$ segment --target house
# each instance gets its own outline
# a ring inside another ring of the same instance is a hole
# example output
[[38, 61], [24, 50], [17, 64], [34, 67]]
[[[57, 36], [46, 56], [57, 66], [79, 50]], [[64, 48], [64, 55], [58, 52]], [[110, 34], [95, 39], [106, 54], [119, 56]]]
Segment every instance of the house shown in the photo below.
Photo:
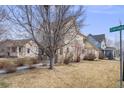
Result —
[[95, 54], [96, 59], [99, 59], [99, 50], [100, 52], [99, 48], [98, 48], [91, 43], [89, 42], [88, 37], [87, 40], [86, 38], [84, 42], [85, 46], [85, 52], [84, 50], [85, 54], [85, 55], [89, 54], [92, 53], [90, 54]]
[[57, 60], [63, 62], [64, 59], [70, 55], [71, 57], [72, 55], [73, 61], [76, 61], [83, 60], [86, 54], [87, 56], [88, 53], [92, 53], [95, 54], [97, 60], [99, 57], [99, 49], [91, 43], [89, 42], [86, 36], [79, 32], [78, 32], [77, 36], [73, 39], [75, 40], [73, 40], [67, 45], [60, 49], [59, 50], [57, 53], [58, 58], [56, 58], [60, 60]]
[[[73, 29], [68, 29], [73, 31], [68, 31], [69, 33], [64, 37], [63, 37], [64, 39], [61, 43], [60, 41], [60, 45], [63, 44], [64, 44], [69, 41], [71, 42], [60, 49], [58, 49], [56, 57], [57, 62], [58, 61], [62, 61], [66, 58], [70, 56], [72, 56], [73, 61], [77, 61], [84, 58], [85, 55], [90, 51], [95, 54], [97, 55], [98, 53], [98, 51], [96, 47], [89, 43], [91, 42], [87, 41], [86, 42], [87, 37], [85, 35], [81, 34], [77, 26], [76, 25], [75, 20], [72, 20], [70, 23], [74, 22], [75, 26], [71, 28]], [[15, 57], [19, 58], [24, 57], [35, 57], [38, 55], [36, 54], [41, 54], [41, 56], [47, 60], [48, 58], [45, 54], [43, 50], [41, 52], [40, 50], [36, 44], [35, 42], [34, 42], [30, 39], [25, 39], [21, 40], [9, 40], [1, 41], [0, 48], [0, 56], [3, 57]], [[45, 44], [47, 45], [47, 40], [46, 40], [47, 38], [45, 37], [45, 33], [42, 32], [44, 31], [37, 32], [36, 30], [36, 34], [35, 32], [37, 38], [35, 39], [39, 40], [39, 42], [45, 45]], [[72, 34], [76, 34], [76, 37], [75, 38], [71, 38]], [[90, 50], [88, 46], [88, 45], [90, 45]], [[46, 42], [44, 42], [45, 40]]]
[[[83, 35], [79, 33], [78, 33], [76, 37], [67, 45], [63, 47], [63, 49], [60, 49], [60, 53], [59, 51], [60, 55], [59, 55], [61, 58], [61, 55], [65, 57], [63, 58], [65, 58], [71, 55], [72, 56], [73, 54], [73, 61], [77, 61], [79, 59], [77, 58], [82, 59], [83, 59], [84, 55], [83, 50], [84, 52], [84, 39], [85, 39], [84, 35]], [[63, 50], [63, 54], [61, 53], [62, 51]]]
[[106, 41], [105, 34], [94, 35], [90, 34], [88, 36], [89, 43], [90, 42], [98, 48], [102, 50], [104, 54], [104, 51], [106, 47]]
[[5, 40], [0, 42], [0, 56], [3, 57], [15, 57], [19, 58], [28, 57], [36, 57], [38, 53], [38, 49], [36, 44], [30, 39], [24, 39], [22, 40]]
[[[84, 56], [89, 53], [91, 52], [95, 54], [98, 59], [98, 53], [99, 53], [97, 48], [94, 46], [88, 41], [87, 42], [87, 37], [79, 32], [78, 33], [74, 39], [67, 45], [57, 51], [57, 55], [56, 58], [58, 62], [63, 62], [65, 58], [69, 57], [70, 55], [74, 57], [72, 57], [73, 61], [76, 61], [80, 59], [83, 60]], [[18, 58], [31, 57], [37, 57], [39, 53], [39, 50], [35, 42], [34, 42], [30, 39], [23, 39], [21, 40], [5, 40], [0, 42], [0, 57], [14, 57]], [[66, 39], [68, 39], [67, 37]]]
[[94, 35], [90, 34], [89, 33], [88, 38], [89, 42], [91, 43], [98, 48], [99, 48], [100, 51], [101, 49], [100, 53], [102, 53], [107, 59], [111, 53], [113, 57], [115, 57], [116, 51], [117, 50], [113, 47], [108, 47], [108, 45], [106, 43], [106, 39], [105, 34]]
[[68, 57], [68, 55], [74, 56], [73, 57], [73, 61], [78, 61], [79, 59], [77, 58], [80, 58], [80, 60], [83, 60], [85, 56], [86, 55], [90, 53], [96, 54], [95, 55], [97, 60], [99, 57], [99, 49], [91, 43], [88, 41], [87, 37], [79, 32], [74, 40], [69, 44], [64, 47], [58, 51], [58, 57], [59, 61], [63, 62], [62, 61], [67, 57]]
[[100, 53], [104, 54], [105, 56], [106, 43], [106, 41], [105, 34], [94, 35], [90, 34], [89, 33], [88, 38], [89, 42], [93, 44], [95, 46], [101, 50]]
[[112, 47], [106, 47], [105, 52], [105, 57], [109, 58], [110, 56], [113, 60], [116, 56], [116, 51], [117, 53], [116, 48]]

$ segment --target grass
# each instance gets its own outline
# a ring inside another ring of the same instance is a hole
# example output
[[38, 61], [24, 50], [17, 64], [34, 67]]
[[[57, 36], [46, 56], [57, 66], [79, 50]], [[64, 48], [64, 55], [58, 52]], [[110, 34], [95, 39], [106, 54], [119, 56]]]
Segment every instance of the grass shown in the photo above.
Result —
[[0, 88], [5, 88], [9, 87], [9, 84], [5, 82], [1, 81], [0, 82]]
[[29, 88], [34, 87], [32, 88], [47, 87], [52, 87], [59, 88], [57, 87], [64, 88], [72, 87], [77, 88], [77, 87], [80, 88], [96, 88], [103, 87], [101, 88], [114, 87], [120, 87], [118, 86], [119, 78], [119, 62], [115, 61], [112, 61], [105, 60], [101, 61], [83, 61], [79, 63], [74, 63], [67, 65], [57, 66], [53, 69], [55, 70], [42, 69], [44, 68], [39, 69], [35, 69], [22, 73], [15, 73], [7, 75], [3, 77], [0, 77], [0, 80], [4, 81], [2, 82], [6, 82], [10, 85], [7, 87], [18, 87]]

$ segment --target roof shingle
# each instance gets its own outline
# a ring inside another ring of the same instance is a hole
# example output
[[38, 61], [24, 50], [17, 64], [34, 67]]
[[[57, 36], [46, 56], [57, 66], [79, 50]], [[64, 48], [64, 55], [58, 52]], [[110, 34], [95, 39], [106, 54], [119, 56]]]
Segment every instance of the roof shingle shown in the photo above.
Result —
[[2, 45], [8, 47], [21, 46], [22, 46], [29, 42], [31, 39], [27, 39], [17, 40], [9, 40], [11, 39], [8, 40], [0, 41], [0, 45]]
[[96, 41], [101, 42], [104, 40], [107, 40], [105, 38], [105, 34], [93, 35], [90, 34], [90, 36], [92, 36]]

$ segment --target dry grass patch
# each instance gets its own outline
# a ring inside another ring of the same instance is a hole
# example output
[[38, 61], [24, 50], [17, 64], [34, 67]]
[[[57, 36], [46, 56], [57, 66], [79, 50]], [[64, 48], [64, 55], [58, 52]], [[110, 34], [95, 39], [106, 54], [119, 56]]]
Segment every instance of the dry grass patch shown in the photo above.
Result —
[[110, 62], [106, 60], [102, 61], [84, 61], [80, 63], [74, 63], [67, 65], [60, 66], [56, 66], [54, 70], [42, 69], [37, 69], [31, 70], [22, 74], [14, 73], [15, 74], [10, 74], [4, 77], [1, 77], [0, 80], [2, 79], [4, 82], [8, 82], [9, 83], [9, 87], [118, 87], [117, 85], [119, 78], [119, 62]]
[[9, 84], [5, 82], [1, 81], [0, 82], [0, 88], [5, 88], [9, 87]]

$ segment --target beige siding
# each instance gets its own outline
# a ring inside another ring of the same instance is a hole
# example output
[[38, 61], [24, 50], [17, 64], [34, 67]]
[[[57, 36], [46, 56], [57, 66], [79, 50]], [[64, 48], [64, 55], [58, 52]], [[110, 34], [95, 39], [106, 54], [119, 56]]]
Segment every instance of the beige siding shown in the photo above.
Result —
[[[76, 60], [79, 55], [80, 59], [83, 59], [85, 54], [84, 54], [83, 50], [84, 52], [84, 45], [85, 47], [84, 42], [84, 37], [80, 35], [77, 35], [75, 39], [70, 42], [72, 43], [70, 43], [64, 47], [63, 48], [63, 53], [64, 54], [60, 55], [60, 50], [58, 50], [58, 61], [61, 62], [67, 57], [71, 54], [73, 55], [73, 60]], [[67, 48], [69, 48], [69, 53], [67, 53]], [[67, 41], [68, 41], [68, 40], [67, 39]]]
[[[38, 53], [38, 48], [36, 44], [32, 41], [30, 41], [30, 42], [25, 45], [24, 44], [23, 51], [23, 55], [19, 55], [18, 57], [36, 57]], [[29, 52], [29, 53], [28, 54], [28, 52]]]
[[[30, 41], [25, 44], [21, 46], [13, 46], [17, 49], [14, 49], [17, 51], [13, 52], [15, 51], [12, 51], [12, 47], [11, 46], [9, 50], [8, 51], [8, 47], [4, 46], [1, 45], [0, 50], [0, 56], [9, 57], [9, 56], [12, 57], [10, 56], [15, 57], [21, 58], [26, 57], [36, 57], [38, 53], [38, 48], [36, 44], [32, 41]], [[30, 53], [27, 53], [27, 50], [30, 49]], [[19, 48], [21, 48], [21, 52], [20, 49]], [[4, 50], [4, 51], [3, 52], [3, 50]], [[9, 55], [8, 56], [8, 54], [9, 54]]]

